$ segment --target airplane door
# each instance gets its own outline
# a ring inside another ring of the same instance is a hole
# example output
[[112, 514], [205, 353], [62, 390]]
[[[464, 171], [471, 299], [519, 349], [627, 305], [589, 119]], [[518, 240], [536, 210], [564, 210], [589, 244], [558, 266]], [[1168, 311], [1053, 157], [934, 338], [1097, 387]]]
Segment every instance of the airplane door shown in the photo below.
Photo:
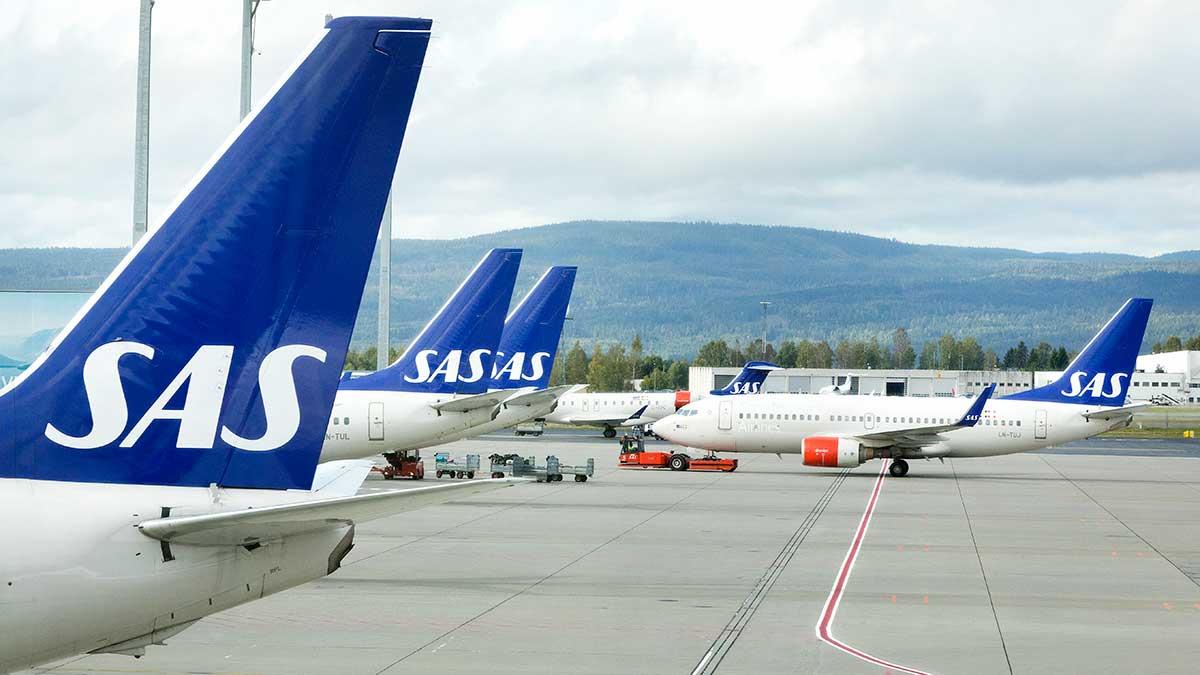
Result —
[[869, 430], [874, 428], [876, 419], [875, 415], [872, 413], [867, 413], [864, 417], [864, 423], [865, 429]]
[[1046, 410], [1035, 410], [1035, 439], [1047, 439], [1047, 414]]
[[370, 402], [368, 410], [368, 441], [380, 441], [384, 440], [384, 407], [382, 402]]
[[722, 400], [719, 405], [719, 409], [718, 430], [730, 430], [732, 426], [732, 403], [726, 400]]

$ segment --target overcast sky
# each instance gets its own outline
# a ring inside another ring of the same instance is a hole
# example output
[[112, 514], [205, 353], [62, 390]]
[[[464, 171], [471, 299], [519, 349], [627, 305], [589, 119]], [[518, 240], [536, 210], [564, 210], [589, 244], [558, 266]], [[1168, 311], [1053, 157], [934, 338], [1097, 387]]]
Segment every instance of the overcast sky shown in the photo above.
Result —
[[[321, 27], [325, 13], [425, 15], [434, 19], [434, 33], [397, 172], [395, 237], [453, 237], [574, 219], [714, 220], [847, 230], [916, 242], [1151, 254], [1200, 247], [1200, 3], [1196, 2], [853, 2], [466, 2], [375, 2], [271, 0], [259, 12], [254, 92], [263, 95]], [[0, 247], [60, 245], [126, 246], [131, 224], [137, 15], [137, 0], [76, 3], [61, 0], [7, 2], [0, 30]], [[150, 219], [154, 221], [237, 122], [240, 16], [239, 0], [159, 0], [154, 10]]]

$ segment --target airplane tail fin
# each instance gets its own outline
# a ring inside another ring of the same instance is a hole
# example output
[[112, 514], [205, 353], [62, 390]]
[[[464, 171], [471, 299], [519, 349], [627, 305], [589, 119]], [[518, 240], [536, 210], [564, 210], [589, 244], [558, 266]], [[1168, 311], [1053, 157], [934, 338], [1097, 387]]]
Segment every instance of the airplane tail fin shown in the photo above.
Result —
[[577, 268], [573, 266], [555, 266], [548, 269], [506, 319], [489, 386], [494, 389], [511, 389], [532, 386], [542, 390], [548, 386], [576, 276]]
[[1067, 367], [1058, 379], [1044, 386], [1003, 397], [1007, 399], [1112, 406], [1124, 406], [1131, 377], [1145, 332], [1153, 301], [1145, 298], [1132, 298], [1126, 301]]
[[521, 249], [497, 248], [488, 252], [430, 321], [410, 344], [396, 362], [382, 370], [342, 382], [341, 388], [349, 390], [373, 390], [455, 394], [477, 394], [486, 391], [493, 364], [493, 355], [500, 340], [522, 254]]
[[781, 367], [765, 361], [751, 361], [746, 363], [739, 375], [724, 388], [711, 390], [710, 394], [716, 396], [751, 394], [759, 393], [768, 373]]
[[431, 21], [423, 19], [355, 17], [334, 20], [265, 104], [243, 122], [160, 224], [139, 241], [33, 365], [0, 392], [0, 477], [136, 484], [306, 489], [310, 487], [428, 43]]

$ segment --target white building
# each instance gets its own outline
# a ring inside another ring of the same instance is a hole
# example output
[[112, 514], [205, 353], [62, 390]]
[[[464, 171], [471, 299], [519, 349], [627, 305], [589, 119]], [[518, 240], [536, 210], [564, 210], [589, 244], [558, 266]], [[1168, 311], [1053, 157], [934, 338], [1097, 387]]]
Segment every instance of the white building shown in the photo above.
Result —
[[[776, 393], [817, 393], [823, 388], [849, 380], [849, 394], [901, 396], [970, 396], [976, 394], [989, 384], [998, 384], [996, 395], [1003, 395], [1030, 389], [1034, 378], [1031, 372], [1002, 370], [988, 371], [926, 370], [911, 369], [861, 370], [791, 368], [771, 372], [764, 383], [762, 391]], [[695, 398], [704, 398], [711, 390], [725, 387], [742, 369], [737, 367], [692, 367], [689, 371], [689, 389]]]

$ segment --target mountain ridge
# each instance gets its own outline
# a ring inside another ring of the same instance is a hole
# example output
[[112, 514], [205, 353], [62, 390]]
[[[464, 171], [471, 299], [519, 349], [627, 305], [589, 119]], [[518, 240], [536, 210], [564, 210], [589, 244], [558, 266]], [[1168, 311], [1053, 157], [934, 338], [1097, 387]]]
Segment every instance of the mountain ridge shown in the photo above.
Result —
[[[580, 270], [564, 341], [627, 341], [640, 332], [649, 352], [688, 357], [705, 341], [718, 338], [746, 342], [763, 334], [760, 300], [772, 301], [767, 317], [768, 339], [837, 339], [885, 335], [903, 324], [917, 344], [946, 332], [961, 336], [974, 335], [984, 346], [1002, 350], [1021, 340], [1080, 347], [1127, 297], [1138, 295], [1156, 298], [1146, 344], [1172, 334], [1193, 335], [1200, 326], [1200, 251], [1181, 251], [1149, 257], [1118, 253], [1032, 253], [1021, 249], [914, 244], [845, 231], [729, 223], [640, 221], [571, 221], [445, 240], [401, 239], [392, 240], [392, 340], [400, 344], [416, 333], [488, 247], [515, 246], [526, 249], [514, 303], [549, 264], [577, 264]], [[124, 249], [45, 248], [41, 249], [0, 249], [0, 285], [9, 288], [94, 289], [124, 253]], [[362, 302], [353, 344], [363, 346], [374, 343], [376, 294], [374, 267]]]

